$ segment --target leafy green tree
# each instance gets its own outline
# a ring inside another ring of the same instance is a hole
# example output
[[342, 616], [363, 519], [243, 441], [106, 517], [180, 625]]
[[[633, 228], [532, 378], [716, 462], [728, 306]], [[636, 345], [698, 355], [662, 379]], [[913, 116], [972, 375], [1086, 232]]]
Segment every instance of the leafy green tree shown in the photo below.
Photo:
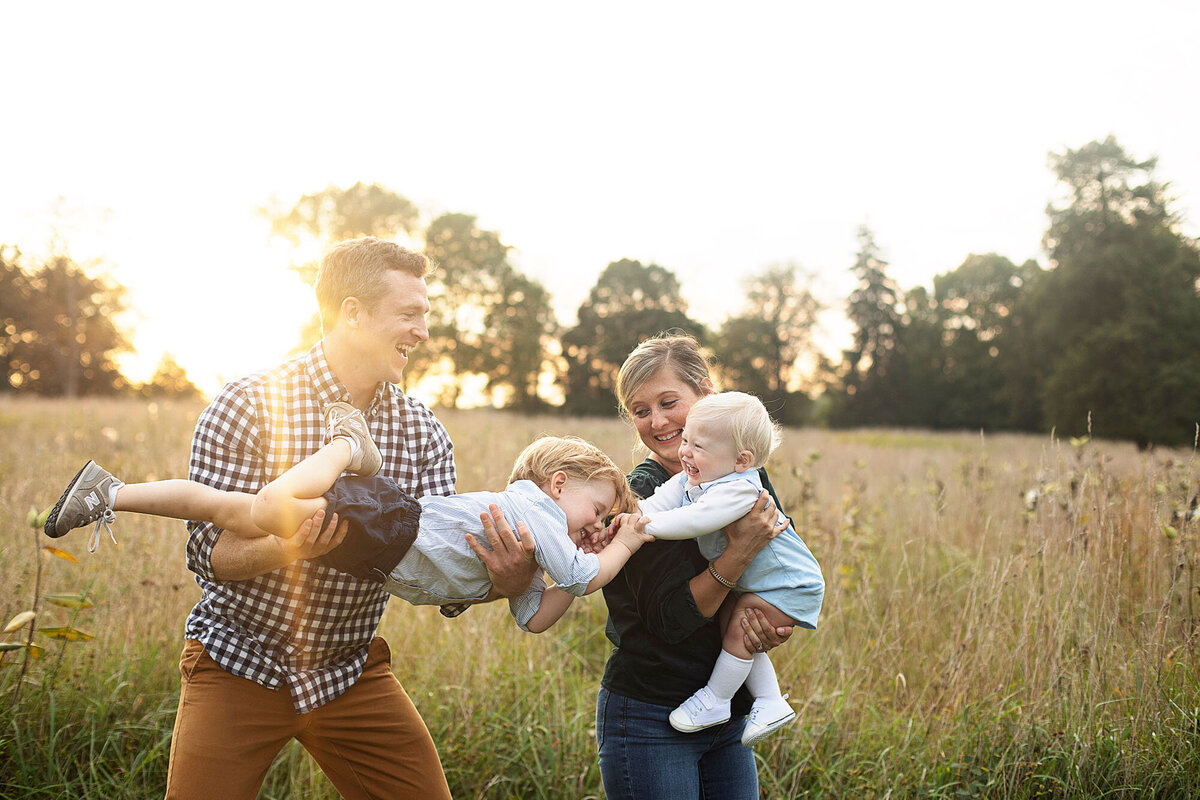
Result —
[[114, 361], [115, 356], [130, 349], [128, 341], [113, 320], [125, 310], [125, 290], [102, 275], [91, 277], [67, 254], [54, 255], [39, 264], [27, 266], [16, 248], [0, 248], [0, 319], [5, 337], [0, 347], [6, 370], [5, 390], [27, 391], [50, 396], [112, 395], [129, 389]]
[[430, 292], [429, 341], [416, 350], [408, 368], [413, 379], [426, 375], [440, 375], [446, 382], [442, 402], [450, 407], [457, 403], [465, 375], [484, 372], [493, 365], [492, 358], [498, 351], [494, 341], [489, 342], [489, 310], [504, 303], [504, 287], [511, 282], [513, 270], [507, 259], [509, 247], [502, 242], [498, 233], [478, 228], [475, 216], [459, 213], [446, 213], [432, 221], [425, 233], [425, 252], [434, 265], [427, 280]]
[[704, 327], [687, 316], [687, 305], [682, 296], [678, 280], [672, 272], [656, 264], [645, 265], [635, 260], [623, 259], [607, 265], [578, 311], [578, 322], [562, 338], [563, 355], [567, 363], [564, 391], [564, 412], [582, 415], [612, 415], [617, 407], [614, 390], [617, 371], [629, 352], [643, 340], [666, 330], [677, 330], [692, 334], [703, 342], [705, 335]]
[[539, 388], [543, 374], [554, 374], [548, 364], [550, 351], [559, 332], [559, 324], [552, 305], [550, 294], [542, 284], [514, 270], [506, 278], [501, 287], [501, 302], [491, 307], [485, 321], [489, 334], [490, 348], [485, 352], [486, 360], [480, 365], [489, 378], [489, 388], [494, 385], [508, 387], [511, 400], [505, 405], [524, 412], [542, 410], [546, 404], [540, 397]]
[[851, 270], [859, 283], [848, 299], [847, 317], [855, 329], [852, 347], [843, 352], [842, 386], [831, 413], [831, 422], [836, 425], [883, 425], [900, 423], [906, 406], [907, 379], [904, 358], [901, 293], [897, 285], [886, 273], [887, 262], [882, 259], [872, 231], [864, 225], [858, 231], [859, 250]]
[[[359, 182], [348, 188], [331, 186], [319, 192], [302, 196], [289, 208], [274, 206], [259, 210], [270, 223], [272, 232], [291, 244], [294, 249], [292, 268], [310, 285], [314, 283], [321, 254], [336, 242], [367, 235], [392, 240], [400, 234], [411, 236], [419, 232], [419, 213], [417, 207], [403, 196], [377, 184], [366, 184]], [[315, 315], [302, 332], [297, 351], [305, 351], [321, 337], [320, 315]]]
[[798, 424], [804, 421], [809, 404], [807, 395], [795, 389], [799, 357], [811, 348], [812, 334], [821, 307], [808, 286], [798, 285], [796, 266], [772, 267], [745, 280], [748, 311], [741, 316], [730, 318], [714, 336], [713, 348], [725, 386], [754, 394], [762, 399], [776, 419], [787, 424]]
[[170, 353], [164, 353], [159, 362], [155, 372], [149, 381], [139, 387], [139, 391], [142, 396], [150, 398], [163, 398], [192, 400], [199, 399], [203, 396], [201, 391], [189, 378], [186, 371]]
[[1019, 267], [1006, 258], [990, 253], [969, 256], [957, 269], [934, 278], [934, 294], [940, 318], [941, 337], [939, 405], [935, 427], [947, 428], [994, 429], [1010, 427], [1014, 421], [1010, 401], [1016, 392], [1027, 391], [1027, 387], [1009, 387], [1008, 382], [1016, 362], [1026, 357], [1028, 353], [1010, 348], [1009, 330], [1022, 290], [1042, 272], [1035, 261], [1028, 261]]
[[1050, 222], [1045, 241], [1053, 267], [1037, 285], [1033, 304], [1039, 340], [1054, 344], [1043, 388], [1045, 423], [1068, 435], [1082, 433], [1090, 421], [1094, 435], [1131, 439], [1143, 446], [1153, 443], [1186, 444], [1192, 442], [1200, 415], [1200, 258], [1196, 242], [1180, 233], [1178, 217], [1170, 210], [1165, 186], [1154, 178], [1155, 159], [1137, 161], [1111, 137], [1051, 156], [1052, 167], [1067, 191], [1067, 205], [1048, 208]]

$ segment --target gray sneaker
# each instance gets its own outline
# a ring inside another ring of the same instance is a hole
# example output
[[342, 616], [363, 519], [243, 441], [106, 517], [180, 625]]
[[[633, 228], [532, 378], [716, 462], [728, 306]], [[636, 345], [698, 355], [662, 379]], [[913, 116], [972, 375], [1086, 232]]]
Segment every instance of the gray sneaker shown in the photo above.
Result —
[[69, 531], [96, 522], [88, 549], [94, 551], [99, 542], [100, 530], [102, 526], [115, 541], [110, 525], [115, 522], [115, 515], [109, 504], [113, 489], [124, 485], [120, 480], [99, 466], [93, 461], [89, 460], [72, 480], [48, 516], [43, 529], [48, 536], [58, 539]]
[[372, 438], [364, 416], [360, 410], [346, 402], [332, 402], [324, 409], [327, 434], [329, 440], [340, 437], [348, 438], [358, 445], [358, 450], [347, 468], [348, 472], [367, 477], [375, 475], [382, 466], [382, 456]]

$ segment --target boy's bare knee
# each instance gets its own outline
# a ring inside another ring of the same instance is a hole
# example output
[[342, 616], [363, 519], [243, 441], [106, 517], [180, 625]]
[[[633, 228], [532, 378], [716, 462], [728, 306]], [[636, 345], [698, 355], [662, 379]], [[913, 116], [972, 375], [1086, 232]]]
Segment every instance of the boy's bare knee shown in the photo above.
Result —
[[256, 526], [265, 530], [275, 530], [280, 506], [270, 485], [258, 491], [252, 503], [251, 510], [251, 520]]

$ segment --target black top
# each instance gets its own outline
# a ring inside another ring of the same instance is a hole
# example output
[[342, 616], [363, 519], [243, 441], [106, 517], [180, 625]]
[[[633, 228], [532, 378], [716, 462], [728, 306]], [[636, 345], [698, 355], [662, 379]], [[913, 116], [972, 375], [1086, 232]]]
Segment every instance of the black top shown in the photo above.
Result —
[[[614, 646], [602, 680], [603, 687], [614, 694], [657, 705], [676, 707], [707, 683], [721, 647], [722, 630], [717, 617], [703, 617], [696, 605], [688, 582], [709, 566], [694, 540], [662, 540], [644, 544], [603, 591], [609, 614], [605, 633]], [[659, 463], [647, 458], [628, 475], [632, 490], [640, 497], [648, 497], [672, 475]], [[735, 716], [748, 714], [753, 699], [744, 686], [733, 699], [732, 712]], [[764, 469], [759, 471], [762, 482], [778, 506], [778, 501]]]

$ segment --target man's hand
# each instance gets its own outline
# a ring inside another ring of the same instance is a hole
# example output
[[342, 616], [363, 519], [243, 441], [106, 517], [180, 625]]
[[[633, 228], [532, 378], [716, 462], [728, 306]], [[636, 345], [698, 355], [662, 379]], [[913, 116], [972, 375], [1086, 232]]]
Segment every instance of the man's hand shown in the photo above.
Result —
[[229, 531], [222, 531], [212, 551], [211, 561], [214, 578], [219, 581], [247, 580], [291, 564], [299, 559], [312, 559], [324, 554], [342, 542], [348, 530], [348, 521], [339, 522], [336, 514], [331, 515], [330, 523], [322, 533], [320, 525], [326, 511], [319, 511], [301, 525], [293, 537], [285, 538], [271, 535], [246, 538]]
[[327, 553], [342, 543], [348, 531], [349, 521], [339, 521], [337, 514], [333, 513], [327, 526], [322, 531], [321, 526], [325, 511], [321, 510], [305, 521], [291, 538], [285, 539], [276, 537], [287, 565], [299, 559], [314, 559]]
[[486, 567], [493, 587], [488, 599], [517, 596], [528, 590], [539, 568], [534, 558], [535, 548], [534, 539], [524, 522], [518, 522], [519, 541], [497, 505], [492, 503], [489, 507], [490, 514], [481, 514], [480, 519], [491, 550], [480, 544], [472, 534], [465, 534], [468, 544]]

